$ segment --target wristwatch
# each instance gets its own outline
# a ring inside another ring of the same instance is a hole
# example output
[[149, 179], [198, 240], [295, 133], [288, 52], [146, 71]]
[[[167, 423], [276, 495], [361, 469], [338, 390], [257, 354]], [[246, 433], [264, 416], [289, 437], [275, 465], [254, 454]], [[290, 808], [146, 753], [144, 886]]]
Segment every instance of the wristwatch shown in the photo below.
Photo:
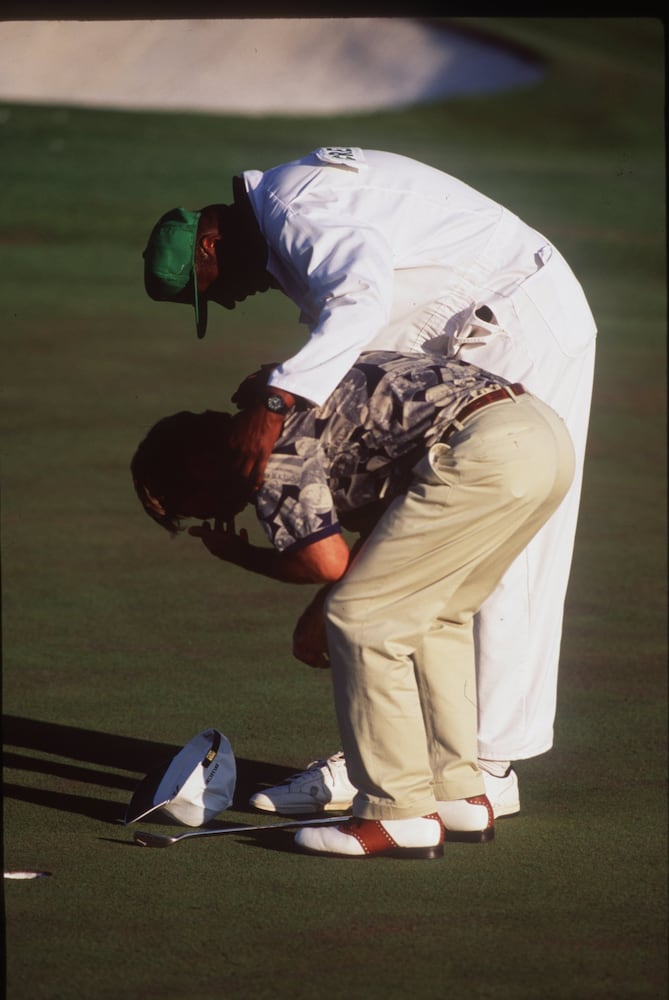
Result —
[[266, 408], [271, 412], [283, 415], [285, 415], [291, 408], [279, 394], [270, 394], [263, 399], [263, 401]]

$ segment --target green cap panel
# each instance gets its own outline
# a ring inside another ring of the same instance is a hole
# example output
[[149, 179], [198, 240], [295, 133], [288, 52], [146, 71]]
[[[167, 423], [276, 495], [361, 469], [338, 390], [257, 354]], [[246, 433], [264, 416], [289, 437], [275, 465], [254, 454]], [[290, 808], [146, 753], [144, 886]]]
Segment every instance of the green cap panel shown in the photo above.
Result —
[[144, 254], [144, 266], [145, 288], [150, 297], [159, 301], [181, 301], [191, 302], [195, 310], [197, 337], [203, 337], [206, 330], [207, 315], [206, 300], [197, 294], [195, 266], [194, 260], [200, 212], [174, 208], [161, 217], [151, 233]]

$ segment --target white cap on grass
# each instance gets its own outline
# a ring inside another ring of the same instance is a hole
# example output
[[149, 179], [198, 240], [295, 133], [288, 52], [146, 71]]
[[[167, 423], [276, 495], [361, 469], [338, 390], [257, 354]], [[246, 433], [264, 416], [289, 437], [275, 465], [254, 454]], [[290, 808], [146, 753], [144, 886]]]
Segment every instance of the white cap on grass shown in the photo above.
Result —
[[125, 825], [134, 823], [159, 810], [186, 826], [201, 826], [232, 804], [236, 780], [236, 763], [229, 741], [220, 731], [210, 728], [197, 735], [169, 762], [147, 775], [138, 786], [126, 811]]

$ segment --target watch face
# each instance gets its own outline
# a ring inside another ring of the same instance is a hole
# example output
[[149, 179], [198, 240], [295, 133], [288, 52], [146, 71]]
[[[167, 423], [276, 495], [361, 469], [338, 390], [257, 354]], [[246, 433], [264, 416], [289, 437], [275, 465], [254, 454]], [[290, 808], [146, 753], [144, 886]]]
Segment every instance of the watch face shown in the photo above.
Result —
[[269, 395], [266, 400], [266, 407], [273, 412], [281, 413], [286, 411], [287, 407], [283, 399], [277, 395]]

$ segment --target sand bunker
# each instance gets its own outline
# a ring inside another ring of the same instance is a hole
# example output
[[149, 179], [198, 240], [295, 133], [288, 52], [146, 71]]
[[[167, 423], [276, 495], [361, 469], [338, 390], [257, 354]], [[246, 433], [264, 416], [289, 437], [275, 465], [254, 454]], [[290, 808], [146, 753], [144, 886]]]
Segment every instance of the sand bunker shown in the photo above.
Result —
[[538, 65], [488, 41], [479, 41], [448, 26], [441, 28], [416, 18], [377, 18], [140, 20], [136, 21], [9, 21], [0, 23], [0, 100], [144, 110], [161, 109], [254, 115], [325, 114], [372, 111], [532, 84], [542, 75]]

